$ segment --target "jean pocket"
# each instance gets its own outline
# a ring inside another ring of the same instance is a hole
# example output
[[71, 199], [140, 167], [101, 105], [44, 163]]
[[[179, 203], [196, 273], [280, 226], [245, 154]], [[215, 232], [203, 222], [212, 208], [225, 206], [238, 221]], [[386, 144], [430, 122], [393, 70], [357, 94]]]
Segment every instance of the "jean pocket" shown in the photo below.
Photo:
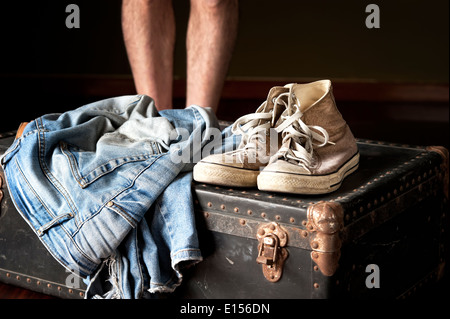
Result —
[[[149, 164], [144, 162], [156, 156], [160, 152], [155, 149], [150, 152], [146, 152], [141, 149], [137, 148], [125, 151], [117, 152], [95, 152], [83, 150], [77, 147], [60, 141], [60, 151], [66, 158], [69, 164], [70, 169], [73, 176], [81, 188], [85, 188], [103, 176], [108, 174], [125, 165], [133, 163], [135, 165], [126, 165], [123, 170], [122, 174], [130, 177], [131, 179], [142, 170], [142, 166], [146, 166]], [[140, 161], [143, 165], [139, 165]]]

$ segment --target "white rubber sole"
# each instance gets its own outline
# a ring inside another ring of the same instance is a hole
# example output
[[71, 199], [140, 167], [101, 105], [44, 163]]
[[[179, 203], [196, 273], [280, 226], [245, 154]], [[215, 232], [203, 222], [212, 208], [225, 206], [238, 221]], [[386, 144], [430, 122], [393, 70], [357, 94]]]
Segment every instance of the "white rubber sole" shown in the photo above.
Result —
[[312, 194], [324, 194], [332, 192], [338, 189], [341, 185], [345, 177], [356, 171], [359, 166], [359, 153], [358, 153], [344, 164], [337, 172], [325, 175], [305, 175], [289, 173], [279, 172], [262, 171], [257, 178], [257, 185], [260, 190], [277, 192], [281, 192], [307, 195]]
[[260, 170], [250, 170], [237, 168], [213, 163], [200, 162], [194, 166], [193, 173], [193, 179], [198, 182], [206, 183], [224, 186], [237, 187], [257, 187], [257, 178], [260, 173]]

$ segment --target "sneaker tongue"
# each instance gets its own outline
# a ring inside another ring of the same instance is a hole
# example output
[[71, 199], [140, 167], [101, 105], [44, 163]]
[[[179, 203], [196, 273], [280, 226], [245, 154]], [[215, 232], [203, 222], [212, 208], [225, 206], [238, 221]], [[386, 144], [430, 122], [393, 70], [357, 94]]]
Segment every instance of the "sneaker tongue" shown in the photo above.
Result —
[[278, 86], [272, 88], [271, 89], [268, 94], [263, 112], [268, 112], [274, 108], [274, 99], [276, 99], [280, 94], [284, 93], [289, 92], [289, 89], [284, 87]]
[[280, 86], [275, 86], [269, 91], [267, 99], [263, 110], [261, 111], [267, 113], [273, 110], [273, 113], [271, 122], [271, 126], [273, 127], [279, 118], [280, 116], [284, 111], [286, 109], [284, 105], [279, 105], [281, 104], [274, 105], [274, 101], [280, 94], [284, 93], [289, 92], [289, 88], [284, 87]]

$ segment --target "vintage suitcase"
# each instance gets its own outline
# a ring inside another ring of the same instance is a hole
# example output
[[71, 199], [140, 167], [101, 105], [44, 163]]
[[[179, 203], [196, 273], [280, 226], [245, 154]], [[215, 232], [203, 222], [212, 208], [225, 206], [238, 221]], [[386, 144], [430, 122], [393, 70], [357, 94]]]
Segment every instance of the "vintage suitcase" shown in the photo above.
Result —
[[[448, 151], [442, 147], [419, 147], [358, 140], [361, 157], [359, 169], [346, 179], [339, 191], [323, 196], [300, 196], [287, 194], [262, 192], [255, 189], [235, 189], [195, 183], [197, 225], [204, 261], [186, 270], [184, 281], [172, 296], [178, 298], [372, 298], [404, 298], [433, 287], [444, 275], [448, 237]], [[83, 282], [68, 272], [54, 260], [15, 210], [4, 182], [1, 187], [0, 236], [0, 281], [63, 298], [83, 298], [86, 287]], [[14, 132], [0, 136], [0, 154], [4, 152], [14, 139]]]
[[[29, 226], [16, 210], [8, 192], [7, 186], [3, 175], [3, 171], [0, 167], [0, 280], [1, 282], [21, 287], [46, 294], [64, 298], [83, 298], [86, 286], [80, 278], [73, 275], [68, 272], [55, 260], [41, 243]], [[16, 132], [0, 133], [0, 154], [4, 153], [14, 140]]]

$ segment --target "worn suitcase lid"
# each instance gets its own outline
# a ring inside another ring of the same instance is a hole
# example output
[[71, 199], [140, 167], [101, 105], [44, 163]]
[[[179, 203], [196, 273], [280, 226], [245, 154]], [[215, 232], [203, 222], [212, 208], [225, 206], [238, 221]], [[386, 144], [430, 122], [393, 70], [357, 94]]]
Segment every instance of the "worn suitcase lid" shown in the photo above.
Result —
[[[287, 230], [289, 234], [288, 245], [311, 250], [324, 251], [338, 249], [334, 247], [319, 247], [314, 242], [314, 233], [326, 233], [330, 235], [338, 233], [343, 242], [355, 239], [398, 213], [429, 195], [430, 192], [440, 188], [434, 184], [441, 183], [448, 184], [448, 151], [442, 147], [420, 147], [364, 140], [357, 141], [360, 152], [360, 164], [358, 170], [344, 180], [340, 189], [332, 193], [324, 195], [297, 195], [260, 191], [256, 189], [230, 188], [204, 184], [195, 184], [197, 210], [203, 211], [208, 229], [219, 232], [255, 239], [261, 224], [275, 222]], [[448, 185], [445, 192], [448, 197]]]

